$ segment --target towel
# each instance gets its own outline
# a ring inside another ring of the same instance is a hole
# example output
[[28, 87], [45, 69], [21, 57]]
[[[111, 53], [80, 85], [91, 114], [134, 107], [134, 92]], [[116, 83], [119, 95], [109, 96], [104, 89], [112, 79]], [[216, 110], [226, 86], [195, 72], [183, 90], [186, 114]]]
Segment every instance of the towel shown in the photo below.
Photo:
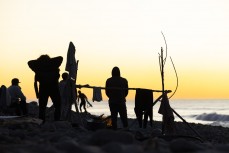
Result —
[[93, 90], [93, 96], [92, 101], [94, 102], [95, 101], [99, 102], [102, 101], [102, 97], [101, 88], [99, 87], [94, 87]]
[[65, 70], [69, 72], [69, 78], [70, 78], [76, 81], [77, 73], [78, 66], [78, 62], [76, 62], [75, 56], [75, 52], [76, 52], [74, 44], [71, 42], [70, 42], [67, 54], [67, 60]]
[[152, 108], [153, 102], [153, 92], [151, 90], [143, 89], [138, 89], [136, 90], [135, 101], [135, 106], [136, 108], [141, 110], [144, 111], [150, 108]]
[[161, 103], [158, 113], [163, 115], [162, 122], [162, 133], [165, 134], [174, 134], [175, 130], [174, 117], [172, 108], [170, 107], [169, 100], [167, 96], [167, 94], [164, 94], [162, 99], [161, 102]]
[[168, 96], [167, 98], [167, 94], [164, 94], [162, 99], [160, 107], [158, 113], [163, 115], [163, 117], [168, 118], [174, 118], [173, 112], [170, 106]]

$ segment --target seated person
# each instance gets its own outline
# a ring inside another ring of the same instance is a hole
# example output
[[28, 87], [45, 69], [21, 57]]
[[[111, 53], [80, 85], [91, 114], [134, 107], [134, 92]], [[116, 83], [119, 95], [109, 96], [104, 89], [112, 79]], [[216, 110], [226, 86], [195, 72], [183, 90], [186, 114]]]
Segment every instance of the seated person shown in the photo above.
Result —
[[15, 111], [16, 115], [20, 116], [22, 111], [23, 116], [24, 115], [27, 115], [26, 100], [26, 98], [21, 90], [21, 87], [19, 85], [19, 79], [16, 78], [12, 79], [11, 84], [11, 85], [8, 89], [9, 92], [11, 97], [11, 103], [10, 107], [16, 109]]

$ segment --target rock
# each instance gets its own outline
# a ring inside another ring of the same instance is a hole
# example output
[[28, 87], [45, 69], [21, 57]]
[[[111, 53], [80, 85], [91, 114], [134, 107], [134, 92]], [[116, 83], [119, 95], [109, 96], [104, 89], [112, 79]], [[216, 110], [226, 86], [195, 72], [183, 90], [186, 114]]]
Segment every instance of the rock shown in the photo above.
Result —
[[123, 151], [122, 144], [121, 144], [118, 142], [111, 142], [109, 143], [108, 143], [102, 146], [102, 148], [105, 152], [110, 153], [122, 153]]
[[78, 143], [74, 141], [70, 140], [66, 141], [64, 141], [60, 142], [55, 145], [57, 149], [59, 149], [63, 151], [71, 153], [69, 152], [76, 152], [77, 151], [78, 152], [80, 147]]
[[165, 140], [157, 138], [151, 138], [144, 142], [144, 151], [149, 152], [155, 151], [156, 152], [169, 153], [170, 151], [169, 145], [168, 142], [165, 141]]
[[41, 124], [41, 129], [47, 131], [56, 131], [56, 126], [52, 123], [54, 122], [45, 122], [42, 126]]
[[68, 129], [72, 128], [72, 126], [70, 122], [66, 121], [56, 121], [52, 123], [55, 125], [56, 129]]
[[153, 128], [151, 135], [151, 137], [157, 137], [162, 135], [162, 130], [158, 128], [154, 129]]
[[144, 152], [143, 147], [139, 145], [133, 144], [129, 145], [127, 145], [123, 146], [123, 153], [140, 153]]
[[218, 144], [217, 146], [216, 144], [214, 148], [219, 151], [224, 152], [228, 152], [229, 150], [229, 144]]
[[134, 138], [132, 134], [127, 132], [120, 131], [116, 131], [104, 129], [105, 130], [99, 130], [92, 134], [87, 141], [88, 144], [101, 146], [111, 142], [118, 142], [124, 144], [132, 144], [134, 142]]
[[204, 150], [204, 147], [196, 143], [194, 143], [190, 141], [184, 140], [186, 139], [178, 138], [180, 139], [173, 140], [170, 144], [170, 148], [172, 151], [172, 152], [176, 153], [191, 152], [199, 151]]

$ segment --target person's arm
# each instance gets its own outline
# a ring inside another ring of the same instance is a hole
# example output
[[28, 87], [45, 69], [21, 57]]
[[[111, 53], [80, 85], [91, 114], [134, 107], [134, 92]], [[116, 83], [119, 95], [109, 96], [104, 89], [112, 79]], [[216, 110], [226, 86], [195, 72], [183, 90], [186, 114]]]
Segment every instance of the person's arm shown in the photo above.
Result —
[[85, 100], [88, 104], [91, 108], [92, 106], [92, 105], [88, 100], [87, 96], [84, 94], [83, 95], [83, 96]]
[[38, 68], [37, 60], [30, 60], [28, 63], [28, 65], [32, 71], [36, 72]]
[[85, 94], [85, 99], [89, 106], [92, 107], [93, 107], [91, 103], [89, 102], [87, 97], [86, 96]]
[[88, 99], [86, 95], [84, 93], [84, 97], [85, 101], [89, 102], [88, 101]]
[[39, 99], [39, 92], [37, 83], [38, 83], [36, 76], [35, 74], [34, 83], [34, 87], [37, 99]]
[[26, 98], [21, 90], [20, 86], [18, 86], [18, 88], [16, 90], [16, 94], [17, 96], [16, 97], [20, 98], [22, 100], [26, 101]]
[[105, 87], [105, 92], [108, 98], [110, 97], [110, 92], [108, 88], [109, 88], [109, 83], [107, 79]]
[[52, 63], [54, 67], [59, 67], [61, 64], [63, 60], [63, 57], [61, 56], [56, 56], [58, 57], [51, 58], [51, 63]]
[[129, 92], [128, 87], [128, 82], [125, 78], [125, 98], [128, 94], [128, 90]]

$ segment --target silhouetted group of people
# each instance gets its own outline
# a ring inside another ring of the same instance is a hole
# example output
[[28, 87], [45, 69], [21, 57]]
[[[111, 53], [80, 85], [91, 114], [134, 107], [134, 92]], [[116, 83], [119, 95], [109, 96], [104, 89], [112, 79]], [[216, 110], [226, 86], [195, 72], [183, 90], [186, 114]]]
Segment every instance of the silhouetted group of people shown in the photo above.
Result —
[[[41, 55], [40, 57], [34, 60], [30, 60], [27, 65], [35, 72], [34, 83], [34, 88], [39, 105], [39, 118], [45, 122], [46, 109], [49, 96], [53, 103], [55, 109], [54, 114], [54, 120], [57, 121], [61, 119], [61, 114], [70, 109], [65, 109], [64, 105], [66, 105], [66, 92], [68, 92], [66, 88], [69, 82], [69, 78], [68, 73], [64, 72], [62, 75], [62, 79], [59, 83], [60, 74], [59, 73], [59, 68], [64, 58], [60, 56], [51, 58], [47, 55]], [[126, 78], [121, 77], [120, 69], [117, 67], [113, 67], [111, 74], [112, 76], [106, 80], [105, 88], [105, 92], [108, 98], [109, 106], [111, 115], [112, 125], [112, 129], [117, 129], [117, 119], [119, 114], [124, 128], [128, 128], [128, 123], [126, 101], [126, 97], [128, 94], [128, 82]], [[22, 92], [19, 85], [19, 79], [15, 78], [12, 81], [12, 85], [8, 89], [11, 96], [11, 107], [15, 107], [17, 111], [16, 112], [17, 115], [27, 115], [28, 112], [26, 106], [26, 98]], [[77, 100], [79, 104], [79, 109], [81, 113], [83, 108], [85, 113], [87, 110], [86, 105], [92, 106], [88, 100], [87, 96], [79, 90], [78, 93]], [[67, 107], [71, 107], [72, 103], [71, 105]], [[138, 114], [137, 116], [143, 114]]]
[[[49, 96], [53, 103], [55, 109], [54, 116], [54, 120], [60, 120], [62, 110], [60, 106], [65, 104], [60, 102], [65, 100], [62, 99], [65, 95], [65, 87], [67, 83], [68, 77], [68, 73], [63, 73], [62, 76], [63, 80], [58, 82], [60, 76], [59, 72], [59, 68], [63, 60], [63, 58], [59, 56], [51, 59], [48, 55], [41, 55], [38, 59], [29, 61], [28, 64], [31, 69], [35, 72], [34, 87], [39, 104], [39, 118], [45, 121], [45, 114], [46, 108], [48, 101]], [[117, 117], [119, 113], [124, 127], [128, 127], [126, 100], [125, 98], [128, 94], [128, 81], [120, 76], [120, 71], [118, 67], [114, 67], [112, 71], [112, 77], [106, 80], [106, 94], [109, 98], [109, 104], [111, 115], [112, 121], [112, 125], [113, 129], [117, 129]], [[79, 108], [81, 113], [83, 107], [85, 113], [86, 111], [87, 113], [86, 104], [91, 105], [86, 95], [80, 91], [78, 91], [77, 101], [80, 101]], [[122, 87], [124, 90], [117, 89]], [[39, 82], [39, 87], [38, 85]]]
[[[34, 87], [39, 104], [39, 118], [45, 121], [45, 113], [48, 101], [49, 96], [50, 97], [53, 103], [53, 105], [55, 109], [54, 116], [54, 120], [58, 121], [61, 117], [61, 113], [62, 113], [66, 112], [65, 107], [61, 107], [65, 105], [66, 101], [65, 99], [67, 95], [66, 93], [68, 89], [66, 89], [69, 82], [68, 81], [69, 77], [67, 72], [66, 74], [66, 72], [62, 74], [62, 80], [60, 82], [58, 81], [60, 76], [59, 72], [59, 68], [63, 60], [63, 58], [59, 56], [57, 57], [51, 58], [47, 55], [41, 55], [38, 59], [29, 61], [28, 64], [31, 69], [35, 72]], [[79, 108], [82, 113], [82, 108], [83, 106], [85, 112], [87, 112], [86, 107], [86, 102], [91, 106], [92, 106], [89, 102], [85, 94], [80, 91], [78, 91], [79, 94], [77, 100], [82, 102], [80, 102]], [[39, 82], [39, 87], [38, 85]]]

